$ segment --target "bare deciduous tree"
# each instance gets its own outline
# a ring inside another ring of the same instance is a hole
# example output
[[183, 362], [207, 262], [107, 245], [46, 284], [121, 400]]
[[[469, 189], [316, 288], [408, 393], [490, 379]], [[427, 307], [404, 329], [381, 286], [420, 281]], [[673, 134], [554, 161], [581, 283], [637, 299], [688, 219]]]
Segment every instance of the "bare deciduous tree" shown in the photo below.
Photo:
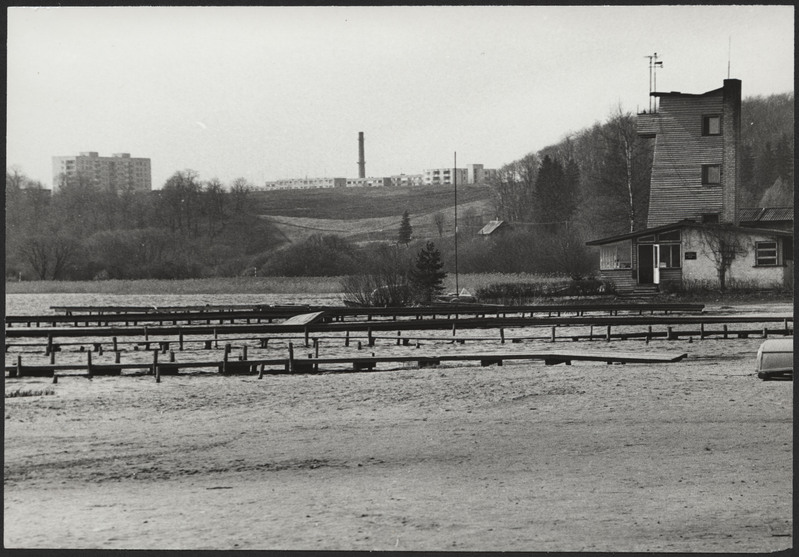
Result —
[[708, 257], [714, 262], [721, 291], [725, 291], [727, 275], [734, 260], [749, 253], [750, 243], [730, 225], [717, 225], [702, 227], [700, 234], [707, 248]]

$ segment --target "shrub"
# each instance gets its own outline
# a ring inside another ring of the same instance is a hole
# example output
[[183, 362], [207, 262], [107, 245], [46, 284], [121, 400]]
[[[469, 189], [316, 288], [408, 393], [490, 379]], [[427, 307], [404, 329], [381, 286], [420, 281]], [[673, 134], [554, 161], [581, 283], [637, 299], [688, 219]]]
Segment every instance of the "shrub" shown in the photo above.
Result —
[[615, 293], [615, 289], [611, 283], [593, 278], [579, 280], [563, 281], [552, 283], [495, 283], [478, 289], [476, 295], [478, 299], [485, 302], [489, 301], [509, 305], [518, 305], [537, 302], [544, 298], [595, 296]]

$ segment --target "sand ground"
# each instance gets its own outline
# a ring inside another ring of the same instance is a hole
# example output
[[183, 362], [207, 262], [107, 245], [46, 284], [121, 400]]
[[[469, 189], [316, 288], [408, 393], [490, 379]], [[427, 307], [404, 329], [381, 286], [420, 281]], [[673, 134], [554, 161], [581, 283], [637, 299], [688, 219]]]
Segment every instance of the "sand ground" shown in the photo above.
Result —
[[[214, 374], [167, 376], [158, 384], [151, 377], [63, 378], [55, 385], [45, 379], [6, 380], [6, 388], [53, 389], [54, 395], [5, 398], [4, 539], [5, 548], [117, 548], [468, 551], [626, 551], [768, 552], [792, 547], [792, 382], [758, 380], [752, 371], [760, 339], [751, 339], [653, 342], [649, 350], [689, 354], [683, 362], [656, 365], [584, 363], [550, 366], [537, 362], [508, 363], [501, 367], [458, 365], [421, 369], [407, 367], [380, 372], [224, 377]], [[582, 343], [569, 349], [643, 351], [642, 342]]]

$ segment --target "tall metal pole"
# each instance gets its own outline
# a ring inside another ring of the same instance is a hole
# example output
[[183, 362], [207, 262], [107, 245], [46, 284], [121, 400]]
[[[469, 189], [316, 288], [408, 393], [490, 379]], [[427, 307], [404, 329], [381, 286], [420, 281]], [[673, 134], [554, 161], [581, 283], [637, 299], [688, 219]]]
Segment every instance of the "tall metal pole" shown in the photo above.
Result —
[[453, 170], [454, 182], [454, 189], [455, 207], [454, 211], [455, 235], [455, 292], [456, 296], [459, 296], [458, 271], [458, 238], [457, 207], [457, 153], [454, 151], [454, 166]]

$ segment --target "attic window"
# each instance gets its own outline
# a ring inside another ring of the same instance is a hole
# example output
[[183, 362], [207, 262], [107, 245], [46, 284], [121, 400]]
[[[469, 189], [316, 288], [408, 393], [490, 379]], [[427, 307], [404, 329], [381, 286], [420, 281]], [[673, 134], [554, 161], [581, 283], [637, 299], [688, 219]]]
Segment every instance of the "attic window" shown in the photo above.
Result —
[[721, 135], [721, 116], [717, 115], [709, 115], [703, 117], [702, 134], [704, 136]]
[[721, 181], [721, 165], [702, 165], [702, 185], [719, 185]]

